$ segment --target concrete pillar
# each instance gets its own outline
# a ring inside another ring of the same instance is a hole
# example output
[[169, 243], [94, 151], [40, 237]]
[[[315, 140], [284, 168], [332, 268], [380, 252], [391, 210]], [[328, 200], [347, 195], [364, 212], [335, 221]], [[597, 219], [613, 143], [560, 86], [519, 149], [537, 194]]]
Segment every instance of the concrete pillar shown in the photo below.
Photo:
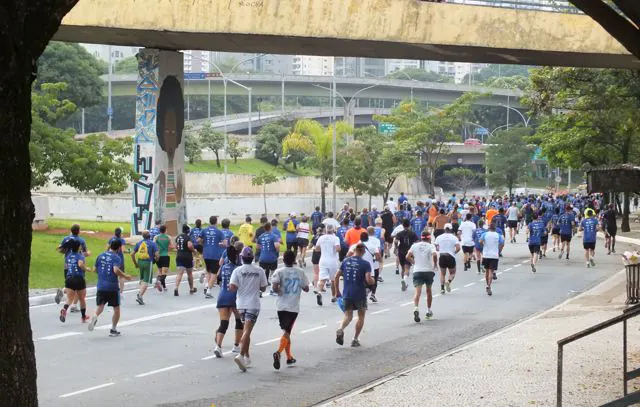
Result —
[[133, 185], [133, 200], [131, 222], [132, 234], [138, 234], [152, 227], [157, 219], [167, 226], [167, 233], [173, 236], [177, 235], [183, 223], [187, 222], [185, 197], [184, 150], [184, 112], [183, 59], [182, 53], [152, 49], [141, 49], [137, 55], [139, 72], [137, 83], [136, 108], [136, 129], [134, 149], [134, 169], [139, 178]]

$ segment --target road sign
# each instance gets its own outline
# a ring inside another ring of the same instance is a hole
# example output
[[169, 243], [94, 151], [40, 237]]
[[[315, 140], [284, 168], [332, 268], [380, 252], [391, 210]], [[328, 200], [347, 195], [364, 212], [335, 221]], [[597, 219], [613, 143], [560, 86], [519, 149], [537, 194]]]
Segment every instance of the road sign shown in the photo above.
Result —
[[477, 136], [485, 136], [489, 135], [489, 131], [485, 128], [481, 127], [474, 129], [474, 134]]
[[562, 182], [562, 180], [561, 176], [556, 176], [555, 178], [555, 182], [558, 183]]
[[385, 134], [390, 134], [395, 133], [396, 129], [397, 131], [397, 126], [393, 124], [387, 123], [380, 123], [379, 126], [379, 132]]
[[202, 80], [206, 79], [206, 73], [204, 72], [194, 72], [190, 73], [184, 73], [184, 79], [187, 80]]
[[206, 73], [206, 78], [222, 77], [222, 74], [219, 72], [215, 72], [211, 73]]

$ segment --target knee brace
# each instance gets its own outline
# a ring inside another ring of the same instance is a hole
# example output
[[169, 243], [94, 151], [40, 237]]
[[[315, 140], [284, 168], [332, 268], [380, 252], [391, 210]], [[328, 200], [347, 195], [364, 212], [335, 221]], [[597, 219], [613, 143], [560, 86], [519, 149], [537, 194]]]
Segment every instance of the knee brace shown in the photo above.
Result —
[[220, 320], [220, 325], [217, 331], [218, 333], [225, 334], [229, 326], [229, 321], [227, 320], [222, 320], [221, 322]]
[[238, 330], [243, 330], [244, 326], [241, 320], [240, 319], [236, 319], [235, 322], [235, 329]]

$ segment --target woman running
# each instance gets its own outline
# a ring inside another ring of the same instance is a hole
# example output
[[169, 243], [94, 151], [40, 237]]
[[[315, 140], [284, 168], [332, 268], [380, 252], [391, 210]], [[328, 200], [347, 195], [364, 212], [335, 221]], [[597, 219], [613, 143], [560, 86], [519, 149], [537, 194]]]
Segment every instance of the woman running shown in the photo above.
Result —
[[[318, 294], [317, 289], [319, 278], [319, 270], [320, 272], [319, 264], [321, 253], [318, 251], [312, 250], [312, 258], [311, 257], [313, 272], [313, 278], [312, 285], [314, 290], [314, 294]], [[324, 235], [324, 225], [320, 225], [315, 231], [314, 235], [309, 245], [311, 249], [315, 248], [315, 246], [320, 236]]]
[[301, 221], [297, 227], [297, 236], [298, 246], [300, 250], [299, 255], [298, 265], [302, 268], [306, 267], [306, 262], [305, 258], [309, 241], [310, 227], [307, 216], [302, 216]]
[[85, 272], [87, 271], [84, 254], [80, 252], [81, 244], [78, 240], [70, 239], [65, 245], [64, 249], [68, 249], [65, 257], [66, 271], [65, 287], [67, 290], [67, 300], [60, 312], [60, 321], [64, 323], [66, 320], [67, 311], [76, 298], [80, 302], [81, 322], [86, 322], [90, 319], [86, 314], [86, 289]]
[[239, 353], [240, 350], [239, 345], [243, 330], [243, 324], [240, 318], [240, 314], [236, 307], [236, 292], [228, 289], [231, 276], [235, 268], [240, 265], [240, 260], [239, 255], [245, 245], [239, 241], [227, 248], [227, 260], [220, 269], [219, 275], [221, 279], [220, 290], [217, 303], [217, 306], [220, 318], [220, 324], [216, 332], [215, 339], [216, 347], [215, 345], [214, 353], [217, 358], [221, 358], [223, 354], [222, 351], [222, 342], [228, 328], [231, 315], [233, 313], [235, 320], [235, 330], [234, 345], [232, 349], [232, 353]]

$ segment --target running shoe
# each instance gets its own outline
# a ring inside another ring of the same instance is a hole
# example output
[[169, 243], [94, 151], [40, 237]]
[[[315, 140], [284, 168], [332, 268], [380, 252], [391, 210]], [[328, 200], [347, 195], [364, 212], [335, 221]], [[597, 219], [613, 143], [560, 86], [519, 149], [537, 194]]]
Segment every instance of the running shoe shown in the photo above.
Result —
[[199, 282], [201, 284], [205, 283], [204, 282], [205, 277], [205, 273], [203, 271], [200, 275]]
[[426, 319], [429, 320], [433, 317], [433, 312], [430, 310], [428, 310], [426, 314]]
[[492, 291], [490, 287], [486, 287], [486, 291], [488, 296], [492, 296]]
[[246, 372], [247, 370], [245, 363], [244, 357], [241, 355], [237, 355], [234, 359], [235, 362], [239, 368], [242, 372]]
[[60, 288], [58, 288], [56, 294], [54, 298], [54, 300], [56, 304], [60, 304], [61, 300], [63, 296], [63, 290]]
[[78, 313], [79, 311], [78, 307], [76, 306], [78, 305], [73, 304], [72, 306], [71, 304], [70, 311], [72, 313]]
[[220, 347], [221, 346], [216, 345], [216, 347], [214, 349], [214, 354], [216, 357], [217, 358], [222, 358], [222, 351]]
[[190, 289], [190, 294], [193, 294], [197, 292], [197, 287], [192, 287], [194, 288]]
[[384, 281], [382, 277], [383, 276], [379, 276], [378, 278], [378, 282], [383, 283]]
[[205, 294], [205, 298], [208, 299], [212, 299], [215, 297], [209, 292], [212, 290], [207, 290], [207, 292]]
[[240, 353], [240, 347], [238, 345], [234, 345], [231, 352], [234, 353]]
[[280, 355], [281, 356], [279, 352], [274, 352], [273, 355], [273, 365], [274, 369], [279, 370], [281, 365], [280, 359]]
[[534, 264], [531, 264], [531, 268], [533, 273], [536, 273], [536, 268]]
[[342, 329], [338, 329], [336, 332], [336, 342], [337, 344], [342, 346], [344, 343], [344, 333]]
[[91, 321], [89, 322], [88, 329], [89, 331], [93, 331], [98, 321], [98, 317], [95, 315], [91, 317]]
[[332, 297], [331, 299], [331, 303], [335, 303], [337, 302], [337, 298], [336, 297]]
[[448, 281], [445, 283], [445, 287], [447, 292], [451, 292], [451, 283], [452, 282]]
[[138, 293], [136, 297], [136, 301], [139, 305], [143, 305], [145, 304], [141, 295]]
[[414, 321], [417, 323], [421, 322], [420, 321], [419, 312], [418, 308], [416, 308], [413, 313], [414, 317]]
[[497, 280], [498, 279], [497, 274], [494, 270], [492, 277], [493, 280]]
[[440, 293], [443, 295], [445, 294], [445, 289], [441, 289]]
[[287, 365], [292, 365], [296, 363], [298, 361], [294, 358], [290, 358], [292, 359], [287, 359], [286, 361]]
[[66, 316], [67, 312], [66, 309], [62, 308], [60, 311], [60, 316], [59, 318], [62, 323], [64, 323], [66, 320]]
[[586, 266], [587, 268], [591, 268], [591, 266], [590, 262], [586, 262]]
[[400, 269], [396, 268], [395, 273], [397, 275], [399, 275], [399, 270]]
[[318, 306], [322, 306], [323, 305], [322, 296], [319, 292], [316, 296], [317, 304]]
[[401, 281], [401, 289], [403, 292], [407, 290], [407, 284], [404, 279], [402, 280]]
[[351, 347], [360, 347], [361, 345], [359, 341], [359, 339], [355, 338], [354, 338], [351, 343]]
[[378, 301], [376, 297], [375, 294], [371, 294], [369, 298], [371, 302], [375, 303], [379, 302]]
[[560, 253], [558, 257], [558, 259], [562, 259], [564, 253], [562, 252], [564, 251], [560, 251]]
[[160, 281], [157, 279], [156, 278], [155, 287], [159, 292], [162, 292], [163, 291]]
[[85, 323], [91, 319], [92, 318], [86, 315], [81, 317], [81, 322], [84, 323]]
[[244, 363], [247, 368], [251, 367], [252, 363], [250, 357], [246, 356], [248, 357], [244, 357]]
[[121, 333], [115, 329], [110, 329], [109, 336], [111, 337], [115, 337], [120, 336]]
[[591, 258], [590, 261], [591, 266], [594, 267], [596, 266], [595, 262], [593, 258]]
[[569, 255], [567, 252], [566, 259], [567, 260], [569, 260]]
[[179, 294], [178, 289], [174, 289], [174, 296], [177, 296], [175, 297], [179, 296]]

